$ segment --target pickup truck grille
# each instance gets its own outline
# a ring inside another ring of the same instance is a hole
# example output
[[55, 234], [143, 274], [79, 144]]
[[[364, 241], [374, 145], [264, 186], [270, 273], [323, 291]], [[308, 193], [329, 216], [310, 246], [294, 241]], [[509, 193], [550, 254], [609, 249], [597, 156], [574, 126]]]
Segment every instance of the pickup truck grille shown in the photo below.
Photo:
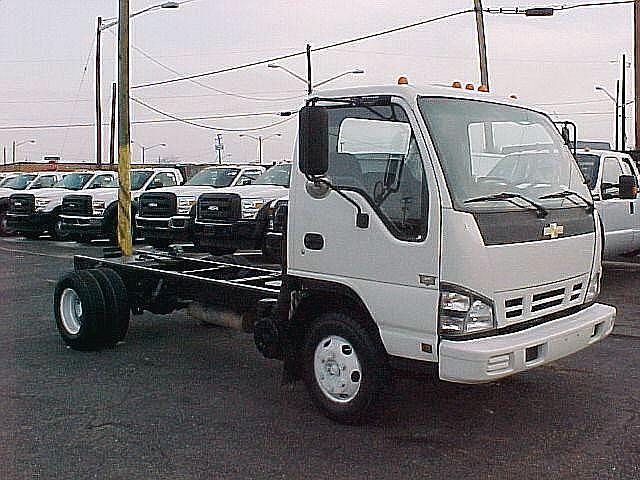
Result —
[[177, 213], [177, 198], [175, 194], [158, 192], [159, 193], [146, 193], [142, 195], [139, 200], [139, 217], [158, 218], [167, 218], [175, 216]]
[[9, 213], [16, 214], [29, 215], [35, 213], [35, 196], [31, 194], [13, 194], [10, 198]]
[[87, 195], [68, 195], [63, 198], [62, 203], [62, 213], [65, 215], [76, 215], [83, 216], [92, 214], [92, 197]]
[[233, 221], [238, 220], [241, 216], [241, 199], [239, 195], [235, 194], [210, 193], [201, 195], [198, 201], [197, 214], [197, 219], [204, 222], [227, 221]]
[[288, 206], [288, 202], [284, 201], [280, 201], [276, 203], [273, 227], [274, 232], [282, 233], [286, 232], [287, 224]]

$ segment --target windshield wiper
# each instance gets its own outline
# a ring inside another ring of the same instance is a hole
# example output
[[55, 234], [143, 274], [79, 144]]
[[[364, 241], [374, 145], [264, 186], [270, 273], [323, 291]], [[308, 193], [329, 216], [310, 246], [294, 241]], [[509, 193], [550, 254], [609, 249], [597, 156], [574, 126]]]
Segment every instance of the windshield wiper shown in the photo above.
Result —
[[464, 203], [474, 203], [488, 201], [506, 201], [520, 208], [528, 208], [513, 200], [515, 197], [531, 205], [536, 211], [539, 218], [544, 218], [548, 213], [546, 208], [534, 201], [518, 193], [506, 192], [496, 194], [473, 198], [465, 201]]
[[580, 205], [577, 201], [572, 199], [571, 197], [576, 197], [582, 201], [589, 212], [593, 212], [594, 206], [593, 202], [587, 199], [578, 193], [570, 190], [565, 190], [563, 191], [549, 194], [539, 197], [540, 199], [563, 198], [567, 199], [576, 205]]

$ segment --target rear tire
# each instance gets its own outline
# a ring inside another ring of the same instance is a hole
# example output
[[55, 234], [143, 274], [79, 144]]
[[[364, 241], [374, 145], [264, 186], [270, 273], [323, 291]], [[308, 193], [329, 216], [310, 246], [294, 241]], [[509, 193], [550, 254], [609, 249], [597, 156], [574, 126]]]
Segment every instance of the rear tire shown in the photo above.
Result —
[[105, 298], [99, 283], [92, 275], [85, 271], [69, 272], [57, 283], [54, 294], [54, 313], [58, 330], [64, 342], [75, 350], [94, 350], [99, 349], [109, 343], [109, 332], [105, 332]]
[[110, 344], [114, 345], [125, 337], [129, 327], [130, 317], [130, 309], [128, 296], [126, 286], [121, 278], [114, 270], [107, 268], [90, 269], [88, 271], [99, 283], [105, 299], [106, 310], [109, 318], [106, 328], [111, 329]]
[[51, 224], [49, 228], [49, 232], [53, 239], [59, 241], [65, 241], [71, 239], [71, 234], [67, 231], [64, 230], [62, 219], [58, 216], [56, 216]]
[[379, 400], [386, 381], [387, 368], [384, 350], [381, 343], [363, 323], [342, 312], [330, 312], [322, 315], [313, 322], [306, 336], [302, 352], [302, 363], [303, 378], [312, 400], [326, 416], [339, 423], [356, 424], [366, 421]]

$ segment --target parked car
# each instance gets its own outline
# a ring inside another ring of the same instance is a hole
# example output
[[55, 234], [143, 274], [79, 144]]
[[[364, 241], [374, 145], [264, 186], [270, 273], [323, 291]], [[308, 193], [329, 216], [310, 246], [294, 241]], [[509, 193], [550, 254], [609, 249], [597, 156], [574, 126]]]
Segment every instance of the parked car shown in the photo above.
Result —
[[155, 247], [165, 247], [173, 243], [189, 241], [189, 230], [191, 221], [192, 209], [201, 194], [222, 188], [232, 186], [248, 185], [265, 171], [264, 167], [252, 165], [221, 165], [204, 169], [190, 179], [182, 186], [164, 188], [141, 194], [139, 198], [137, 215], [135, 217], [135, 223], [138, 230], [148, 243]]
[[0, 235], [7, 235], [12, 233], [12, 229], [9, 225], [8, 220], [8, 213], [10, 209], [10, 196], [21, 191], [26, 191], [39, 190], [51, 187], [63, 178], [63, 174], [55, 172], [33, 172], [31, 173], [25, 173], [9, 174], [2, 182], [0, 186]]
[[28, 238], [37, 238], [47, 231], [54, 239], [61, 240], [68, 239], [68, 234], [63, 231], [61, 215], [63, 197], [68, 194], [70, 190], [84, 190], [113, 187], [117, 186], [117, 173], [110, 171], [81, 171], [67, 174], [50, 188], [44, 188], [28, 193], [15, 193], [11, 195], [9, 209], [7, 216], [8, 226]]
[[[591, 191], [594, 203], [599, 215], [604, 233], [604, 257], [608, 258], [623, 254], [636, 254], [640, 249], [640, 201], [637, 197], [637, 189], [639, 174], [636, 164], [628, 154], [619, 152], [604, 150], [579, 149], [576, 154], [576, 160]], [[633, 188], [635, 183], [635, 193], [628, 194]], [[632, 187], [625, 192], [625, 185]]]
[[263, 207], [272, 201], [288, 193], [291, 169], [291, 163], [283, 163], [272, 167], [248, 186], [224, 188], [217, 192], [203, 193], [198, 199], [194, 222], [191, 230], [192, 240], [198, 249], [217, 255], [230, 254], [239, 249], [262, 249], [266, 224], [266, 213]]
[[[117, 237], [118, 195], [118, 189], [113, 187], [93, 189], [79, 194], [67, 194], [62, 201], [62, 212], [61, 217], [63, 231], [72, 238], [81, 241], [88, 241], [100, 238], [107, 238], [115, 241]], [[134, 218], [137, 211], [137, 200], [143, 192], [160, 188], [180, 185], [184, 182], [181, 172], [174, 168], [157, 168], [155, 169], [137, 169], [131, 172], [132, 216]]]

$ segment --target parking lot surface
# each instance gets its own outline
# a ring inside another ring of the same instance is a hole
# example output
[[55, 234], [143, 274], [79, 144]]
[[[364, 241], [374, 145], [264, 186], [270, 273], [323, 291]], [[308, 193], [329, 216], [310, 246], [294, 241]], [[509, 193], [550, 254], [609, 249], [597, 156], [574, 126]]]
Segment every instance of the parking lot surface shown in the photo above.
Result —
[[72, 256], [79, 253], [101, 255], [100, 246], [0, 238], [0, 413], [0, 479], [79, 479], [302, 478], [381, 479], [420, 478], [573, 478], [624, 479], [640, 478], [640, 296], [640, 265], [625, 260], [606, 264], [601, 302], [615, 305], [620, 313], [612, 337], [567, 359], [490, 385], [470, 386], [451, 384], [415, 375], [394, 375], [378, 416], [368, 425], [357, 427], [337, 425], [321, 415], [312, 405], [302, 385], [281, 385], [281, 364], [264, 359], [255, 349], [250, 335], [204, 325], [182, 313], [165, 316], [146, 314], [134, 318], [125, 342], [102, 352], [77, 352], [66, 348], [56, 332], [52, 310], [53, 287], [61, 273], [72, 268]]

